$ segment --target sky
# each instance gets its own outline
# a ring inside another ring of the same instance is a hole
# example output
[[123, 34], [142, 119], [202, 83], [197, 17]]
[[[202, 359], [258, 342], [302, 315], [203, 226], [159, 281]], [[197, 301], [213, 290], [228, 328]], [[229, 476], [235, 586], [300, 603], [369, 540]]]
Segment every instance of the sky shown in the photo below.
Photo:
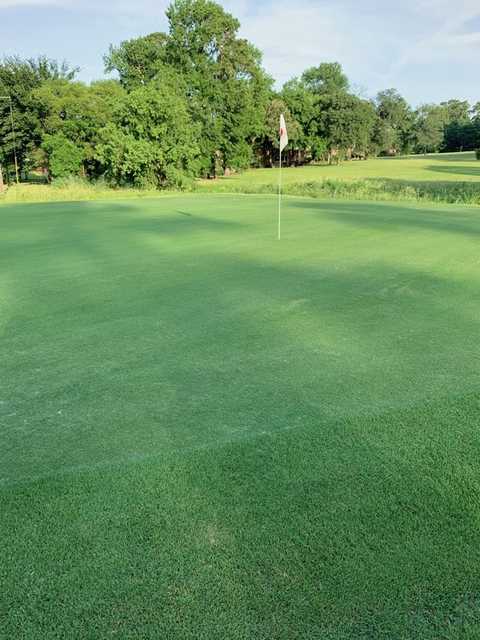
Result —
[[[480, 0], [277, 0], [226, 0], [220, 3], [241, 21], [241, 34], [262, 50], [264, 68], [275, 78], [278, 87], [310, 66], [324, 62], [337, 61], [341, 63], [356, 92], [364, 97], [372, 97], [380, 90], [395, 86], [413, 106], [455, 98], [466, 99], [473, 103], [480, 99]], [[26, 58], [43, 54], [82, 68], [78, 77], [86, 82], [104, 77], [103, 58], [110, 44], [167, 28], [165, 12], [169, 0], [0, 0], [0, 56], [16, 54]]]

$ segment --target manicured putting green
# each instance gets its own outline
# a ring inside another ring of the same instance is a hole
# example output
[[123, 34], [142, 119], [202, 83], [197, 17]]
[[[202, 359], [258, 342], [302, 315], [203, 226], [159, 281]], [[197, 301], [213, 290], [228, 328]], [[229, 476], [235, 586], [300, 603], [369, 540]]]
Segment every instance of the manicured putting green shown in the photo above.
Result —
[[286, 198], [282, 242], [276, 240], [275, 197], [191, 195], [138, 201], [4, 206], [0, 211], [0, 581], [0, 625], [5, 638], [51, 639], [55, 638], [356, 639], [478, 638], [480, 634], [480, 451], [479, 414], [480, 362], [480, 209], [409, 206]]

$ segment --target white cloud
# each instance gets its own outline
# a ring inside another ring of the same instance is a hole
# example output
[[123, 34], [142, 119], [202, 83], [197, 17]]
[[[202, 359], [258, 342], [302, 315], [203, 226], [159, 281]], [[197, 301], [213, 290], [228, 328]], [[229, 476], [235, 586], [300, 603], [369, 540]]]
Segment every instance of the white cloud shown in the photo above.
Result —
[[466, 38], [462, 31], [463, 26], [470, 20], [480, 15], [478, 0], [461, 0], [453, 4], [447, 0], [423, 0], [414, 6], [414, 10], [421, 15], [421, 19], [432, 25], [432, 27], [424, 38], [419, 40], [404, 48], [397, 61], [390, 70], [390, 76], [394, 76], [405, 67], [420, 61], [423, 65], [443, 58], [452, 61], [452, 55], [457, 59], [468, 59], [471, 54], [470, 46], [478, 34], [470, 34], [470, 38]]
[[[478, 30], [468, 30], [466, 25], [480, 15], [480, 0], [403, 0], [395, 3], [373, 0], [301, 0], [294, 3], [290, 0], [222, 0], [225, 8], [239, 18], [242, 24], [241, 33], [250, 40], [263, 52], [265, 69], [281, 84], [307, 67], [323, 62], [336, 60], [342, 63], [352, 83], [366, 85], [370, 94], [388, 86], [398, 86], [408, 92], [409, 85], [408, 76], [423, 73], [428, 65], [439, 74], [444, 69], [447, 77], [454, 64], [475, 70], [475, 57], [472, 52], [478, 51], [480, 35]], [[72, 22], [74, 12], [95, 16], [107, 16], [112, 26], [108, 39], [121, 32], [119, 39], [166, 28], [165, 10], [171, 0], [81, 0], [0, 0], [0, 10], [5, 9], [47, 6], [72, 12]], [[63, 45], [57, 57], [73, 58]], [[100, 60], [106, 46], [104, 42], [98, 56]], [[438, 87], [434, 91], [445, 91], [445, 87]], [[424, 88], [429, 89], [427, 77]]]
[[0, 9], [6, 8], [10, 8], [26, 6], [59, 6], [64, 5], [69, 3], [62, 0], [0, 0]]
[[123, 14], [155, 15], [164, 12], [169, 3], [167, 0], [159, 2], [155, 0], [139, 0], [135, 3], [128, 0], [112, 0], [109, 2], [95, 2], [95, 0], [85, 0], [80, 3], [76, 0], [0, 0], [0, 10], [4, 8], [27, 7], [56, 7], [64, 9], [74, 9], [95, 11], [99, 13], [107, 13], [120, 16]]
[[350, 48], [342, 33], [336, 32], [332, 18], [328, 13], [322, 12], [317, 8], [306, 5], [287, 6], [283, 5], [276, 5], [272, 12], [266, 13], [244, 20], [242, 31], [253, 42], [260, 46], [263, 52], [265, 65], [274, 72], [276, 78], [282, 82], [291, 77], [302, 69], [313, 64], [317, 60], [338, 58], [341, 52], [343, 58]]
[[[370, 96], [383, 87], [397, 86], [414, 102], [418, 99], [409, 85], [409, 76], [419, 76], [430, 65], [438, 78], [443, 70], [446, 80], [456, 66], [475, 68], [475, 52], [479, 48], [480, 31], [466, 32], [465, 26], [480, 15], [479, 0], [458, 0], [454, 3], [449, 0], [405, 0], [400, 3], [385, 3], [380, 0], [364, 0], [361, 4], [354, 0], [341, 0], [318, 3], [305, 0], [293, 4], [282, 1], [257, 8], [257, 14], [246, 14], [242, 22], [242, 30], [264, 53], [264, 62], [267, 69], [280, 83], [301, 72], [307, 67], [323, 61], [339, 60], [353, 83], [367, 85]], [[429, 86], [430, 74], [425, 80], [425, 92], [443, 96], [448, 90], [448, 79], [440, 86]], [[473, 89], [465, 86], [467, 94]]]

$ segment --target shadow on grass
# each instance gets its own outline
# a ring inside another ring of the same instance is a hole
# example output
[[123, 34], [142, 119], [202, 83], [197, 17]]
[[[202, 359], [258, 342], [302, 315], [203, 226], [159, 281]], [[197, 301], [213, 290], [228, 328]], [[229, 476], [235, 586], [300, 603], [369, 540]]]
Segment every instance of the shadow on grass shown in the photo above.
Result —
[[[83, 409], [69, 418], [77, 426], [62, 433], [63, 423], [49, 413], [48, 402], [15, 438], [23, 463], [13, 455], [10, 473], [17, 474], [33, 469], [30, 457], [37, 450], [39, 470], [56, 466], [58, 448], [45, 448], [45, 432], [59, 437], [73, 467], [106, 457], [96, 451], [98, 433], [90, 428], [91, 421], [102, 421], [106, 405], [110, 416], [101, 435], [112, 441], [107, 460], [144, 454], [148, 440], [160, 448], [197, 446], [200, 441], [216, 442], [234, 433], [282, 430], [296, 410], [320, 419], [380, 411], [425, 397], [425, 386], [440, 393], [462, 373], [473, 377], [470, 364], [452, 362], [449, 353], [464, 354], [467, 337], [477, 330], [476, 319], [461, 316], [462, 302], [475, 296], [476, 288], [404, 266], [363, 261], [315, 265], [319, 238], [312, 234], [306, 258], [283, 265], [281, 247], [272, 239], [257, 256], [251, 252], [258, 229], [233, 220], [165, 215], [144, 215], [139, 207], [124, 205], [111, 216], [111, 205], [96, 203], [91, 216], [60, 214], [41, 224], [45, 236], [25, 254], [9, 274], [14, 291], [4, 314], [7, 333], [11, 340], [10, 367], [36, 378], [34, 363], [46, 358], [53, 370], [45, 385], [55, 387], [60, 398], [72, 395]], [[350, 226], [374, 228], [399, 234], [405, 227], [452, 235], [477, 236], [480, 225], [474, 218], [381, 205], [306, 201], [288, 204]], [[165, 406], [146, 419], [141, 433], [132, 434], [131, 421], [146, 410], [134, 389], [144, 388], [146, 407], [152, 402], [157, 384], [165, 388]], [[449, 345], [447, 360], [453, 374], [437, 373], [445, 339]], [[251, 256], [248, 261], [228, 250], [243, 241]], [[196, 419], [206, 412], [205, 433], [195, 427]], [[228, 385], [236, 383], [238, 393], [228, 401]], [[29, 386], [18, 386], [18, 404]], [[45, 420], [49, 428], [35, 431], [39, 420]], [[108, 400], [113, 381], [117, 403]], [[169, 237], [169, 245], [154, 243], [164, 235]], [[31, 436], [28, 446], [21, 445], [26, 430]], [[225, 418], [221, 405], [232, 403]], [[82, 433], [82, 447], [74, 446]], [[74, 212], [90, 205], [75, 205]], [[22, 252], [16, 241], [15, 254]]]
[[446, 162], [459, 162], [472, 161], [476, 159], [474, 151], [470, 151], [466, 152], [441, 153], [431, 154], [420, 154], [405, 156], [381, 157], [376, 158], [376, 160], [390, 160], [425, 161], [432, 160]]
[[419, 209], [377, 203], [319, 202], [312, 199], [299, 202], [291, 202], [292, 207], [314, 212], [321, 216], [331, 216], [336, 222], [346, 224], [360, 228], [365, 227], [388, 230], [404, 229], [421, 229], [427, 231], [454, 234], [459, 234], [469, 237], [475, 237], [480, 235], [480, 220], [473, 215], [465, 215], [459, 212], [454, 214], [436, 209], [423, 208]]
[[127, 228], [133, 232], [143, 232], [173, 236], [193, 233], [204, 232], [220, 233], [232, 231], [245, 225], [236, 221], [225, 219], [216, 219], [184, 211], [178, 211], [176, 215], [172, 215], [155, 217], [154, 215], [148, 217], [144, 217], [140, 215], [134, 219], [122, 217], [116, 220], [112, 225], [112, 230], [119, 230]]
[[480, 179], [480, 161], [477, 167], [463, 166], [445, 167], [437, 165], [430, 165], [425, 168], [430, 171], [448, 174], [460, 175], [473, 176], [478, 176]]
[[[455, 638], [478, 622], [478, 287], [411, 265], [412, 254], [405, 242], [410, 266], [360, 258], [338, 236], [338, 256], [319, 260], [332, 240], [309, 224], [314, 216], [306, 214], [304, 244], [265, 242], [252, 253], [252, 241], [258, 229], [219, 219], [147, 218], [140, 207], [97, 203], [89, 216], [77, 216], [78, 206], [43, 219], [34, 215], [9, 220], [21, 238], [23, 225], [41, 225], [43, 234], [36, 250], [17, 248], [16, 260], [1, 263], [11, 282], [11, 296], [2, 298], [4, 315], [10, 316], [1, 346], [1, 468], [13, 484], [2, 489], [3, 591], [8, 595], [2, 623], [7, 637], [67, 637], [93, 628], [95, 636], [201, 638]], [[355, 213], [367, 226], [385, 224], [384, 241], [401, 243], [403, 228], [425, 215], [426, 229], [451, 236], [444, 241], [460, 263], [464, 257], [457, 233], [477, 237], [478, 224], [463, 218], [459, 232], [457, 213], [363, 204], [290, 202], [286, 214], [298, 207], [348, 221]], [[169, 254], [146, 241], [146, 233], [180, 239]], [[20, 475], [59, 472], [59, 476], [14, 486]], [[234, 255], [228, 249], [242, 242], [248, 255]], [[202, 242], [195, 231], [201, 223], [205, 238]]]

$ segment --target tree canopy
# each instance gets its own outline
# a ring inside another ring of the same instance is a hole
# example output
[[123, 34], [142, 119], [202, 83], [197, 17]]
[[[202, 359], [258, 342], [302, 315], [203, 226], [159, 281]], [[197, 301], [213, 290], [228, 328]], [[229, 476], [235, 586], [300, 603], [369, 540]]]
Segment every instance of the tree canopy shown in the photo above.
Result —
[[[285, 114], [290, 142], [283, 155], [286, 165], [325, 160], [331, 162], [377, 154], [387, 155], [475, 149], [480, 147], [480, 101], [473, 105], [463, 100], [454, 99], [412, 108], [394, 87], [386, 89], [370, 100], [354, 95], [348, 77], [338, 62], [321, 61], [278, 89], [263, 68], [261, 52], [239, 34], [240, 22], [213, 0], [174, 0], [167, 10], [168, 27], [165, 33], [158, 31], [111, 46], [104, 58], [106, 72], [114, 75], [114, 79], [96, 81], [88, 85], [76, 80], [78, 68], [43, 57], [26, 60], [11, 56], [0, 61], [0, 95], [9, 97], [0, 101], [0, 159], [7, 181], [14, 176], [14, 146], [23, 175], [38, 168], [52, 179], [78, 174], [92, 180], [103, 178], [114, 184], [181, 187], [194, 177], [214, 177], [226, 171], [239, 170], [253, 164], [271, 166], [278, 161], [278, 122], [280, 113]], [[15, 121], [12, 128], [10, 103]]]

